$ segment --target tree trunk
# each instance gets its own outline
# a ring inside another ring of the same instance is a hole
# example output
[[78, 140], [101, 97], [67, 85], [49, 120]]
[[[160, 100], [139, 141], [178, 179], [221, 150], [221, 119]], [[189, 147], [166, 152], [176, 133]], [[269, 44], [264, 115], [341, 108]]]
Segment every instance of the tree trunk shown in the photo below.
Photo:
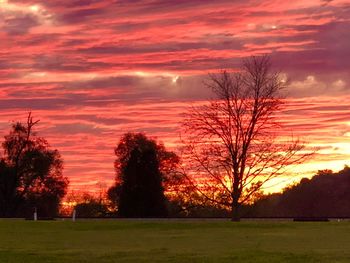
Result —
[[231, 220], [232, 221], [236, 221], [236, 222], [240, 221], [240, 216], [239, 209], [240, 205], [239, 200], [241, 193], [239, 186], [239, 181], [240, 183], [238, 168], [236, 168], [233, 177], [234, 175], [233, 191], [231, 194], [232, 199], [231, 210], [232, 215]]
[[240, 204], [239, 205], [238, 201], [234, 200], [233, 199], [231, 208], [232, 210], [232, 214], [231, 221], [237, 222], [240, 221], [240, 210], [239, 212]]

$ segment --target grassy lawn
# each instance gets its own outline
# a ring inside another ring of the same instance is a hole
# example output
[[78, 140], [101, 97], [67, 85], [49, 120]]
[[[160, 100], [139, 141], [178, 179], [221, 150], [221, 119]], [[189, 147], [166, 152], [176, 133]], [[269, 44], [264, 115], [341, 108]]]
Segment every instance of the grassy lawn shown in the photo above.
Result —
[[244, 222], [236, 223], [220, 221], [95, 221], [42, 221], [0, 220], [0, 262], [75, 262], [167, 262], [350, 262], [350, 222], [314, 222], [310, 223], [294, 222]]

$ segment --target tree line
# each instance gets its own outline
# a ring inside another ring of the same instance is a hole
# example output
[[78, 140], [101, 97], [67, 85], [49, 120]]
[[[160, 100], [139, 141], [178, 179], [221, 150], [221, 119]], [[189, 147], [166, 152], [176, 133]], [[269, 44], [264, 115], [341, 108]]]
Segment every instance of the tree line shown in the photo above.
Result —
[[[162, 157], [170, 154], [175, 162], [170, 162], [173, 168], [178, 168], [178, 159], [174, 153], [165, 152], [162, 144], [158, 145], [154, 140], [148, 138], [143, 134], [128, 133], [123, 136], [116, 150], [116, 169], [117, 173], [115, 185], [108, 189], [107, 202], [91, 198], [77, 206], [77, 212], [83, 217], [115, 216], [128, 217], [231, 217], [230, 210], [226, 208], [200, 194], [181, 172], [177, 172], [171, 169], [172, 173], [177, 173], [176, 181], [169, 181], [169, 173], [164, 173], [164, 167], [153, 174], [158, 174], [160, 180], [154, 180], [151, 186], [152, 180], [140, 177], [142, 168], [146, 163], [133, 157], [131, 153], [135, 148], [138, 153], [139, 158], [143, 160], [143, 154], [139, 155], [140, 151], [148, 151], [147, 145], [151, 147], [155, 153], [154, 162], [170, 164]], [[321, 170], [310, 179], [304, 178], [298, 183], [285, 187], [282, 192], [265, 195], [261, 192], [256, 193], [255, 199], [241, 205], [240, 217], [287, 217], [291, 218], [306, 217], [350, 217], [350, 168], [346, 166], [343, 170], [335, 173], [330, 170]], [[133, 173], [122, 169], [130, 166], [141, 171]], [[119, 156], [119, 148], [124, 148], [123, 155]], [[127, 155], [130, 159], [124, 159], [121, 166], [119, 162]], [[126, 144], [129, 148], [125, 151]], [[156, 202], [151, 198], [157, 198]], [[96, 211], [96, 207], [101, 208]], [[158, 204], [156, 209], [155, 204]]]
[[343, 170], [336, 172], [329, 170], [321, 170], [314, 176], [310, 179], [304, 178], [298, 183], [287, 187], [280, 193], [276, 193], [264, 196], [251, 205], [246, 207], [245, 216], [264, 217], [292, 217], [296, 218], [301, 217], [350, 217], [350, 168], [346, 165]]
[[[142, 133], [127, 133], [123, 135], [115, 149], [116, 160], [114, 164], [116, 175], [114, 185], [109, 188], [104, 201], [89, 197], [75, 207], [78, 215], [95, 216], [146, 217], [187, 216], [230, 216], [232, 220], [238, 221], [242, 215], [256, 213], [268, 203], [271, 207], [273, 197], [261, 197], [261, 190], [267, 182], [285, 173], [287, 169], [304, 161], [312, 156], [314, 150], [307, 150], [304, 143], [292, 137], [286, 140], [278, 137], [282, 124], [277, 115], [285, 106], [280, 92], [287, 84], [280, 74], [272, 69], [269, 56], [250, 57], [243, 61], [241, 70], [237, 72], [224, 71], [210, 76], [206, 86], [212, 90], [215, 97], [200, 106], [194, 106], [189, 109], [182, 124], [184, 132], [181, 158], [175, 153], [166, 149], [164, 145]], [[0, 165], [0, 216], [10, 217], [17, 216], [27, 216], [35, 208], [41, 211], [42, 216], [53, 217], [57, 215], [60, 203], [67, 192], [68, 179], [62, 175], [62, 159], [57, 150], [53, 150], [45, 139], [36, 135], [33, 129], [38, 122], [29, 114], [26, 124], [15, 123], [2, 144], [3, 150]], [[255, 206], [250, 205], [255, 202]]]

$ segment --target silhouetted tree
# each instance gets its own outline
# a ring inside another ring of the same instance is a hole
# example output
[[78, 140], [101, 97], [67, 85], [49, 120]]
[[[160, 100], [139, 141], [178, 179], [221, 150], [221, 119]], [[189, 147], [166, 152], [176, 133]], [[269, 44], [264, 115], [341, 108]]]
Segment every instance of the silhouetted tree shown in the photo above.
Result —
[[109, 214], [107, 205], [101, 203], [94, 200], [90, 201], [92, 202], [85, 203], [81, 203], [77, 204], [75, 208], [76, 212], [76, 217], [79, 218], [92, 218], [105, 217]]
[[246, 58], [241, 72], [232, 74], [226, 71], [219, 74], [210, 76], [210, 80], [207, 84], [213, 91], [216, 97], [205, 105], [192, 107], [188, 114], [184, 123], [185, 129], [185, 141], [187, 145], [187, 165], [194, 176], [189, 177], [198, 190], [211, 201], [231, 209], [232, 213], [232, 220], [239, 220], [239, 207], [253, 196], [268, 181], [284, 173], [287, 167], [301, 162], [308, 154], [299, 154], [305, 147], [298, 141], [286, 141], [278, 140], [278, 131], [280, 124], [276, 118], [276, 114], [282, 109], [283, 101], [279, 94], [285, 83], [279, 74], [272, 71], [270, 61], [267, 56]]
[[108, 190], [108, 197], [117, 204], [119, 215], [125, 217], [161, 217], [166, 216], [166, 199], [164, 193], [165, 188], [171, 191], [176, 184], [180, 181], [180, 176], [175, 169], [179, 163], [179, 159], [175, 153], [166, 151], [163, 145], [158, 143], [154, 140], [147, 138], [143, 133], [127, 133], [121, 139], [115, 150], [117, 158], [115, 162], [116, 175], [116, 184]]
[[77, 218], [81, 217], [85, 218], [94, 217], [105, 217], [109, 215], [108, 204], [107, 206], [106, 200], [101, 197], [103, 196], [97, 197], [95, 197], [89, 194], [85, 193], [82, 197], [80, 201], [75, 205], [76, 215]]
[[36, 136], [32, 128], [40, 121], [34, 121], [29, 112], [26, 125], [19, 122], [14, 124], [9, 135], [5, 136], [5, 140], [2, 144], [4, 151], [3, 155], [0, 161], [0, 216], [10, 217], [15, 216], [25, 216], [32, 213], [33, 207], [37, 208], [39, 216], [48, 217], [52, 217], [57, 215], [60, 201], [65, 194], [68, 184], [68, 179], [62, 176], [62, 159], [57, 150], [51, 150], [47, 142], [44, 138]]

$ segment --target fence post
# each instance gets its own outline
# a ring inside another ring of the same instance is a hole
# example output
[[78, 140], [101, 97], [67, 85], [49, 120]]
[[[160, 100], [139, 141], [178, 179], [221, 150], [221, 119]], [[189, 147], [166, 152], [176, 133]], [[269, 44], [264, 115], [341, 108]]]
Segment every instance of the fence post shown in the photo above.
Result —
[[38, 208], [34, 207], [34, 221], [37, 221], [37, 209]]
[[75, 222], [76, 220], [76, 209], [74, 209], [72, 215], [72, 221]]

